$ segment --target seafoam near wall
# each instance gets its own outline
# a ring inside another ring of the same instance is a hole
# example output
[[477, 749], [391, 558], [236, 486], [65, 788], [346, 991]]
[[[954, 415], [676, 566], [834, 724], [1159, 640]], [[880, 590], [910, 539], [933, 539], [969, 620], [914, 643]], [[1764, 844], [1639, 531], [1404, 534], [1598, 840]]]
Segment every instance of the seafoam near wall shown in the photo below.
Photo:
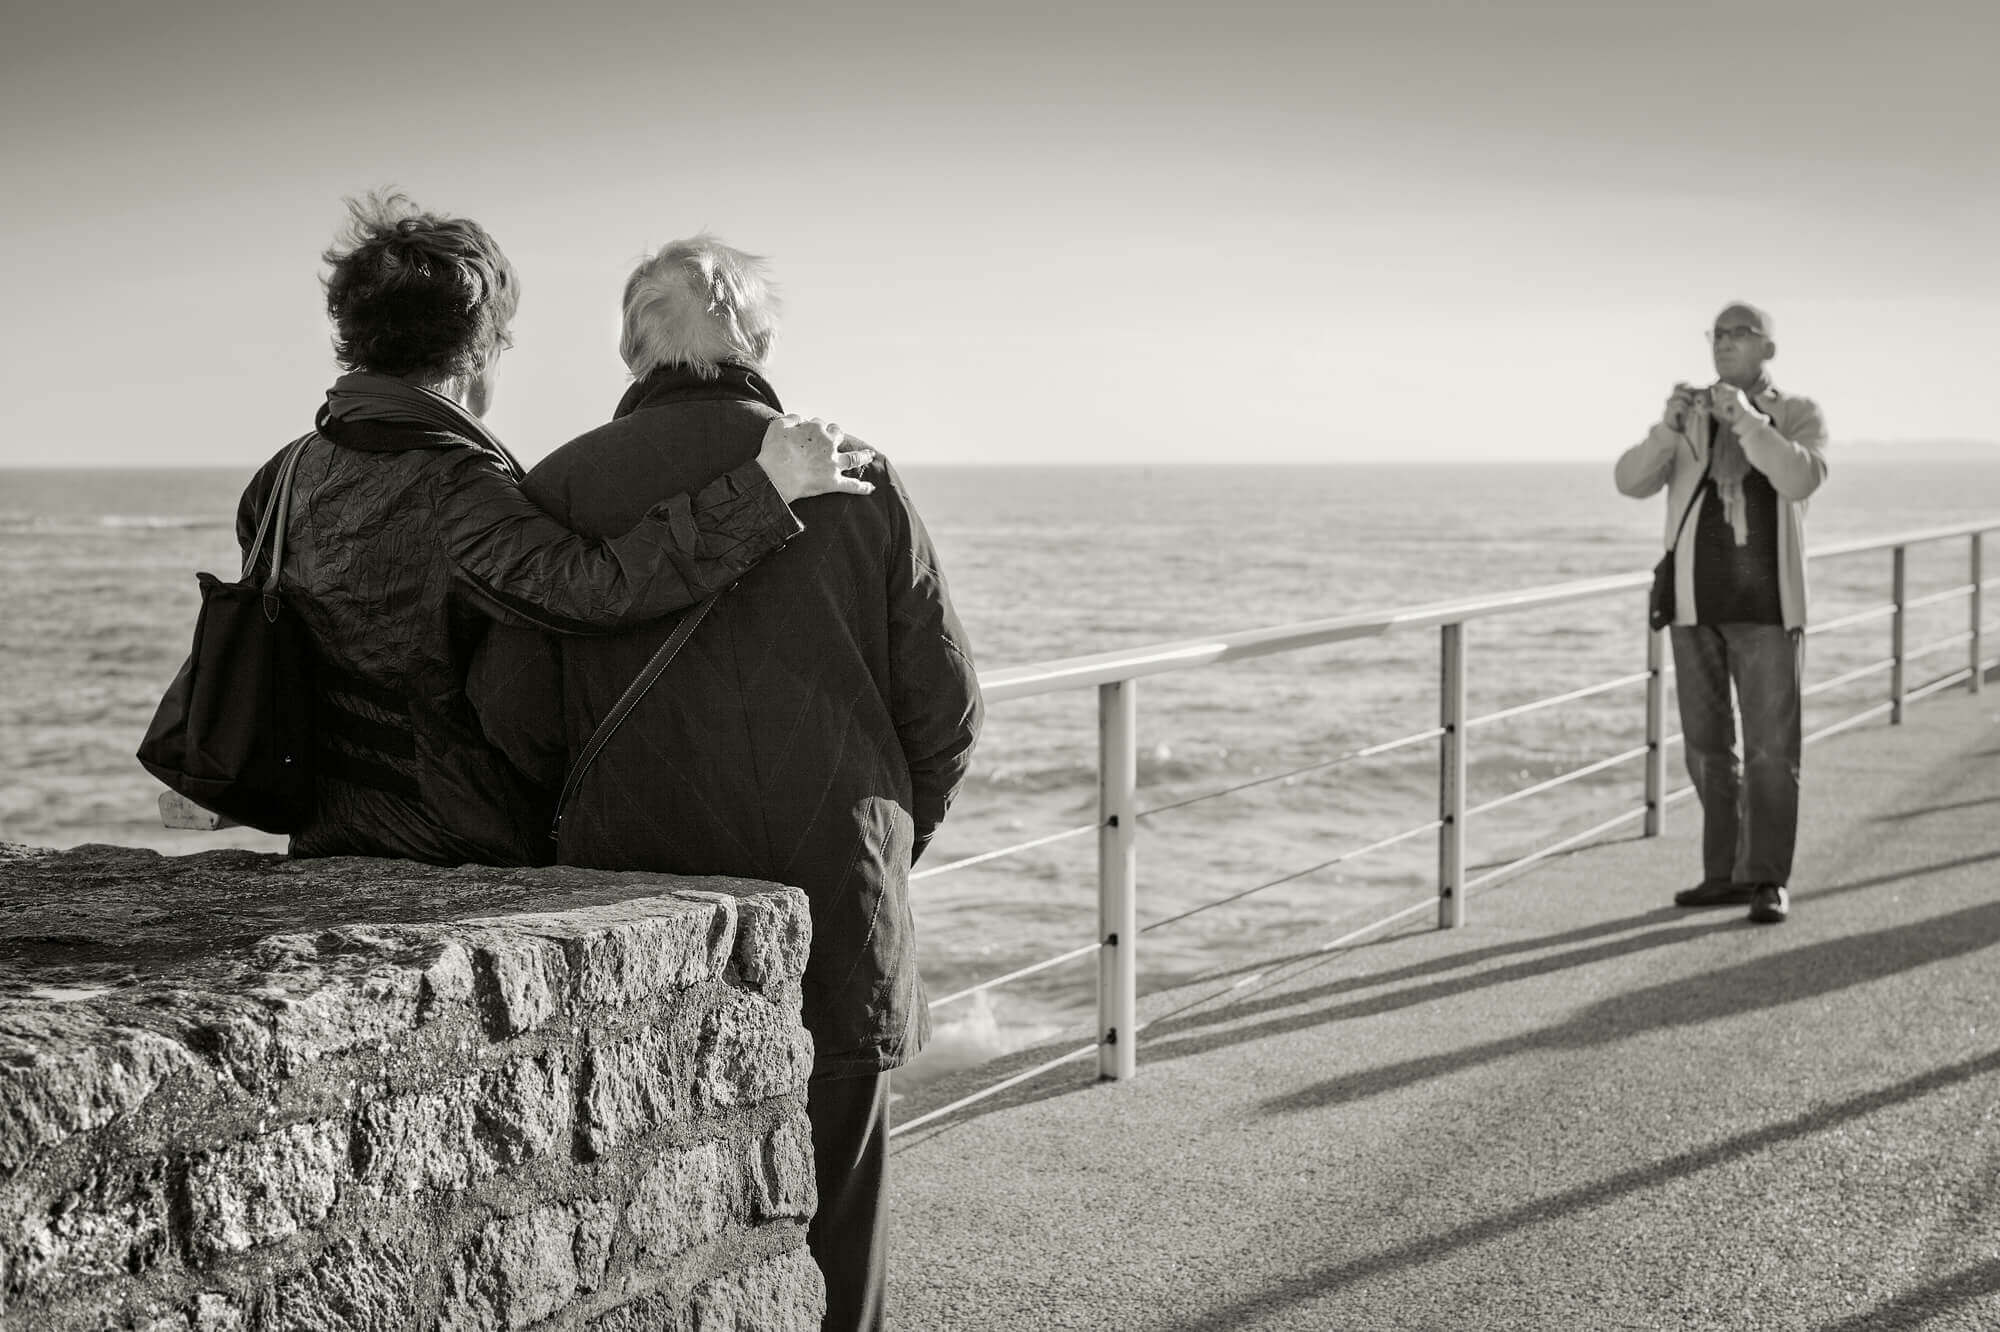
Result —
[[812, 1053], [798, 1011], [810, 927], [802, 893], [766, 884], [566, 870], [446, 869], [366, 859], [301, 862], [235, 851], [177, 858], [97, 845], [59, 853], [0, 844], [0, 1327], [54, 1332], [113, 1327], [178, 1332], [350, 1329], [777, 1330], [818, 1328], [824, 1288], [803, 1244], [815, 1197], [803, 1093]]

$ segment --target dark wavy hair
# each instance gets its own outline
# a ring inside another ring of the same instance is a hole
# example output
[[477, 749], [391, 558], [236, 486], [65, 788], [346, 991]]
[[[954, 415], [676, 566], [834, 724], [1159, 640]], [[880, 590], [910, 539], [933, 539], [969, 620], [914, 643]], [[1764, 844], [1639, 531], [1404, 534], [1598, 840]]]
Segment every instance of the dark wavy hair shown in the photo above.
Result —
[[511, 345], [507, 330], [519, 304], [519, 277], [490, 235], [475, 222], [422, 211], [402, 193], [388, 192], [347, 200], [349, 221], [322, 257], [331, 269], [324, 280], [328, 313], [335, 327], [335, 354], [342, 367], [434, 382], [477, 375], [498, 351]]

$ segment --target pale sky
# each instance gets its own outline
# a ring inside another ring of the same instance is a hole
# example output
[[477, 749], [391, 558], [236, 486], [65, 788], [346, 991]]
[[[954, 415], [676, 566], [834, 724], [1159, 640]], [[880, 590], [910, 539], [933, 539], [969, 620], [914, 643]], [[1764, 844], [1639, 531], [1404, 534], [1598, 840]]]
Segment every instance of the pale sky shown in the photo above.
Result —
[[1972, 3], [1166, 5], [734, 4], [687, 14], [660, 3], [315, 4], [79, 0], [10, 16], [0, 67], [2, 464], [255, 464], [305, 428], [334, 373], [317, 278], [346, 196], [394, 184], [426, 207], [480, 219], [515, 261], [525, 293], [492, 424], [531, 459], [607, 417], [626, 381], [615, 351], [619, 286], [647, 249], [703, 228], [770, 258], [788, 307], [771, 374], [789, 408], [832, 418], [909, 464], [1609, 458], [1644, 432], [1674, 380], [1711, 375], [1700, 337], [1719, 305], [1741, 296], [1775, 313], [1779, 385], [1818, 398], [1839, 441], [2000, 437], [1994, 368], [2000, 341], [2000, 5]]

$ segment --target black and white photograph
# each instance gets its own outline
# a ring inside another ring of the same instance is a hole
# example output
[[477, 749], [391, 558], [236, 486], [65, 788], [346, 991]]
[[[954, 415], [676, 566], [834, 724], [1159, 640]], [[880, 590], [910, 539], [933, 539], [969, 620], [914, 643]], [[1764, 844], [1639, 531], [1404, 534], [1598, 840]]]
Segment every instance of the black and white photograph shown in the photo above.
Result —
[[2000, 1332], [2000, 9], [1985, 0], [1367, 0], [1037, 4], [28, 0], [0, 32], [0, 1332]]

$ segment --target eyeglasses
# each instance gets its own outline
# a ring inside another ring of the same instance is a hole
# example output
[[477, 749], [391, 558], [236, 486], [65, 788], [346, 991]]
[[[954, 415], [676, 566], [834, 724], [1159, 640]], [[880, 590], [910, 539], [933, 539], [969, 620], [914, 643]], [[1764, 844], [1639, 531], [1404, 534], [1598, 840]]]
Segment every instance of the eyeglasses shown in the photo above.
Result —
[[1764, 336], [1761, 330], [1745, 325], [1738, 325], [1726, 328], [1717, 328], [1703, 333], [1704, 342], [1712, 345], [1727, 339], [1741, 342], [1760, 339]]

